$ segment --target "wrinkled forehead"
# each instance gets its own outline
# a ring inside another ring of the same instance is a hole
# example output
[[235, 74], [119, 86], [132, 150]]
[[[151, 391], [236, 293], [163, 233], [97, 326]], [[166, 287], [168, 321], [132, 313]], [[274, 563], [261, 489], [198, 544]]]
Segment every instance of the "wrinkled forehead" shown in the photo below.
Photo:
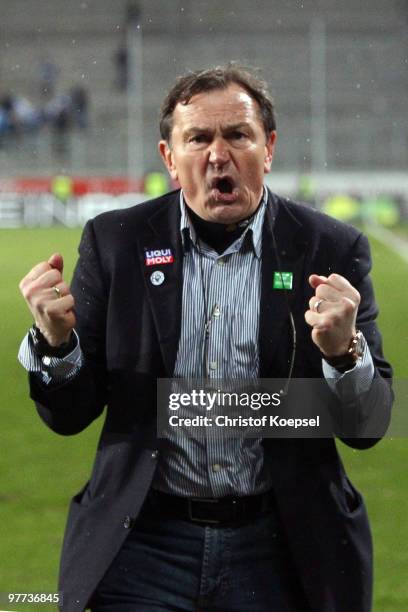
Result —
[[195, 95], [186, 103], [178, 103], [175, 108], [173, 114], [173, 129], [180, 130], [190, 129], [193, 127], [203, 128], [240, 123], [259, 123], [263, 127], [260, 109], [258, 104], [246, 90], [239, 86], [234, 84], [224, 89], [217, 89], [199, 93]]

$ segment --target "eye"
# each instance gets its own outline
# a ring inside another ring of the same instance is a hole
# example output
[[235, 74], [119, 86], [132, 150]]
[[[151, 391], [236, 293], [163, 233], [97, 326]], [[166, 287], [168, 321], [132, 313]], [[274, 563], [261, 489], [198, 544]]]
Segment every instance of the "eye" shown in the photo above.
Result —
[[195, 134], [197, 135], [190, 136], [188, 139], [188, 143], [196, 144], [200, 144], [208, 141], [208, 137], [204, 134]]
[[228, 135], [228, 139], [232, 141], [233, 142], [240, 143], [244, 143], [248, 138], [248, 134], [245, 132], [241, 130], [232, 130]]

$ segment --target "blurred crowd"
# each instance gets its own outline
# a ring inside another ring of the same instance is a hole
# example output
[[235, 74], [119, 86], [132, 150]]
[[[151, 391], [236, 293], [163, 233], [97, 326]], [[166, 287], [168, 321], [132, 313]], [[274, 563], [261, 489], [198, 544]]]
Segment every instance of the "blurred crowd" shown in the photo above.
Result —
[[67, 93], [54, 93], [43, 97], [40, 103], [35, 104], [26, 97], [17, 93], [0, 93], [0, 146], [4, 146], [18, 138], [24, 138], [25, 135], [37, 132], [48, 126], [56, 135], [62, 137], [68, 132], [74, 129], [86, 130], [89, 120], [89, 98], [87, 90], [81, 85], [73, 86]]

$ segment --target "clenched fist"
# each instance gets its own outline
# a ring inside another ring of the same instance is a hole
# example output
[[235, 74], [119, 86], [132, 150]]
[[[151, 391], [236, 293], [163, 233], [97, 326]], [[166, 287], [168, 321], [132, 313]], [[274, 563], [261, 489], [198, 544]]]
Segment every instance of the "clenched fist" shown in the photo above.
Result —
[[312, 328], [312, 340], [318, 347], [325, 357], [329, 358], [343, 355], [347, 353], [352, 338], [356, 332], [356, 317], [361, 298], [359, 293], [343, 276], [336, 274], [332, 274], [328, 277], [320, 276], [314, 274], [309, 277], [309, 283], [315, 291], [315, 295], [309, 300], [309, 309], [305, 314], [305, 320]]
[[49, 260], [37, 264], [20, 282], [19, 287], [34, 318], [36, 324], [49, 344], [55, 347], [69, 341], [72, 331], [75, 326], [74, 299], [70, 292], [69, 286], [63, 281], [63, 257], [59, 254], [53, 254]]

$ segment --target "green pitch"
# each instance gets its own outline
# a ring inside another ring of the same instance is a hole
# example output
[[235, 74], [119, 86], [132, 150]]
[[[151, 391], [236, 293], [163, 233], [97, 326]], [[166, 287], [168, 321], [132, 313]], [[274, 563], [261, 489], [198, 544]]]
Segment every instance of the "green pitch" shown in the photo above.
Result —
[[[62, 437], [52, 433], [41, 422], [28, 395], [27, 376], [15, 358], [19, 344], [31, 320], [18, 290], [18, 282], [34, 264], [57, 251], [65, 256], [67, 279], [72, 274], [80, 230], [52, 229], [0, 230], [1, 305], [0, 334], [1, 341], [0, 370], [2, 378], [1, 390], [0, 537], [0, 592], [55, 592], [59, 553], [69, 498], [80, 488], [89, 475], [100, 423], [95, 423], [86, 431], [74, 437]], [[383, 440], [375, 449], [362, 452], [353, 451], [338, 444], [352, 479], [364, 494], [372, 521], [375, 549], [375, 612], [405, 612], [408, 608], [408, 468], [408, 439]], [[408, 265], [392, 251], [372, 240], [374, 264], [373, 278], [380, 310], [380, 324], [384, 337], [385, 353], [394, 366], [396, 376], [408, 378], [408, 324], [406, 320]], [[0, 608], [23, 611], [53, 609], [45, 606], [33, 608], [7, 605], [1, 600]]]

